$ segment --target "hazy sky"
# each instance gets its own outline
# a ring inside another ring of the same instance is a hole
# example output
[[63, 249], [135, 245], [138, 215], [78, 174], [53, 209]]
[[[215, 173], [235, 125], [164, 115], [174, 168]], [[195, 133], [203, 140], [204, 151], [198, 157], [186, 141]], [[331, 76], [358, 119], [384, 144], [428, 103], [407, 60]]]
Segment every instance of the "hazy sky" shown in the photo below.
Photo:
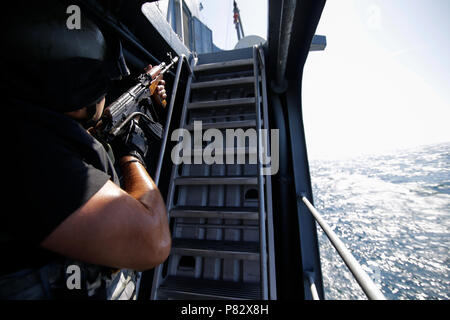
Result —
[[[204, 10], [200, 11], [200, 18], [213, 32], [213, 42], [220, 48], [226, 50], [230, 50], [234, 48], [237, 42], [237, 33], [233, 21], [233, 0], [198, 0], [203, 4]], [[239, 6], [242, 22], [243, 29], [245, 35], [257, 35], [267, 39], [268, 1], [262, 0], [237, 0], [238, 8]]]
[[[327, 36], [327, 47], [324, 52], [311, 52], [305, 67], [303, 90], [304, 121], [310, 158], [341, 158], [367, 153], [378, 153], [432, 143], [450, 141], [450, 44], [448, 39], [450, 27], [450, 0], [328, 0], [316, 33]], [[232, 19], [232, 0], [202, 0], [204, 8], [200, 16], [213, 31], [215, 44], [223, 49], [232, 49], [236, 43], [237, 38]], [[267, 2], [263, 0], [237, 0], [241, 13], [245, 35], [255, 34], [267, 39]]]

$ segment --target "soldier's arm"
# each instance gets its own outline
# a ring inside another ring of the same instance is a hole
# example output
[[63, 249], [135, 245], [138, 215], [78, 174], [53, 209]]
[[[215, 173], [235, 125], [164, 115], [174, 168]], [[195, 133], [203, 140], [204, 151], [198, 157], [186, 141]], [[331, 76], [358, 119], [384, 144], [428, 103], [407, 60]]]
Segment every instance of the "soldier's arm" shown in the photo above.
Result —
[[125, 157], [121, 159], [124, 182], [124, 189], [120, 188], [109, 180], [87, 203], [71, 215], [48, 236], [41, 244], [44, 248], [74, 259], [90, 263], [117, 268], [125, 268], [137, 270], [145, 270], [150, 269], [162, 263], [169, 256], [171, 244], [171, 238], [167, 218], [166, 207], [159, 191], [143, 166], [131, 157]]

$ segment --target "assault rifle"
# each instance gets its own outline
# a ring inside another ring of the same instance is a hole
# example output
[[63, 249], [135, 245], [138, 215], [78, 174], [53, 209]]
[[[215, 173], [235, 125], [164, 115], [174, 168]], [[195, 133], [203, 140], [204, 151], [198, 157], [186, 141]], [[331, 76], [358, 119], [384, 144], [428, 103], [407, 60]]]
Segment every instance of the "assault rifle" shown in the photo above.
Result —
[[111, 143], [127, 126], [132, 120], [138, 118], [146, 124], [142, 128], [146, 134], [152, 134], [161, 139], [163, 132], [161, 124], [155, 122], [150, 112], [149, 108], [151, 104], [151, 95], [156, 101], [156, 103], [163, 107], [166, 107], [166, 101], [161, 99], [155, 92], [160, 81], [165, 73], [178, 61], [178, 57], [172, 58], [169, 54], [170, 58], [170, 62], [168, 65], [164, 62], [157, 66], [153, 67], [148, 66], [143, 74], [138, 77], [138, 83], [122, 95], [105, 109], [104, 114], [99, 124], [95, 130], [97, 135], [106, 143]]

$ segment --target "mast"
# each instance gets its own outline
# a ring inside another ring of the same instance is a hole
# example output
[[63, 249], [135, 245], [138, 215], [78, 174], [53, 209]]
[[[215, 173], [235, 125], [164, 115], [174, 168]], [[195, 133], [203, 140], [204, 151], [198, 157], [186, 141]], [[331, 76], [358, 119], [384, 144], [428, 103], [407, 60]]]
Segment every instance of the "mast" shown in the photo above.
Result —
[[238, 41], [242, 39], [241, 38], [245, 37], [242, 25], [240, 14], [236, 1], [234, 0], [233, 3], [234, 7], [233, 11], [234, 15], [234, 22], [236, 29], [237, 33]]

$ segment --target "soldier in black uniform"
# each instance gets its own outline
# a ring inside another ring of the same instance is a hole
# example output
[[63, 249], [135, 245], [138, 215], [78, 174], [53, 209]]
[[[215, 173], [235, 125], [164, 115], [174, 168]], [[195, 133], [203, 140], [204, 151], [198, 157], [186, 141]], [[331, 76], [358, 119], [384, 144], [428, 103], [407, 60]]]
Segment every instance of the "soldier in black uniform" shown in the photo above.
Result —
[[[111, 38], [84, 16], [80, 30], [69, 30], [66, 25], [66, 7], [57, 1], [33, 3], [20, 1], [25, 11], [3, 11], [3, 21], [6, 25], [1, 63], [2, 73], [2, 106], [4, 121], [12, 124], [7, 132], [3, 132], [3, 170], [6, 174], [6, 186], [3, 190], [3, 206], [10, 209], [1, 211], [0, 250], [2, 256], [0, 267], [0, 299], [47, 299], [70, 298], [131, 299], [135, 298], [136, 270], [150, 269], [163, 262], [169, 255], [171, 240], [165, 205], [159, 191], [146, 170], [143, 162], [148, 150], [130, 143], [130, 139], [146, 139], [137, 134], [141, 131], [136, 122], [129, 128], [127, 138], [123, 137], [114, 145], [114, 152], [123, 176], [122, 187], [110, 158], [102, 145], [86, 131], [86, 125], [99, 119], [103, 111], [109, 83], [129, 73], [118, 41]], [[81, 287], [77, 287], [71, 276], [76, 268], [81, 271]], [[158, 93], [163, 99], [167, 96], [162, 82]]]

